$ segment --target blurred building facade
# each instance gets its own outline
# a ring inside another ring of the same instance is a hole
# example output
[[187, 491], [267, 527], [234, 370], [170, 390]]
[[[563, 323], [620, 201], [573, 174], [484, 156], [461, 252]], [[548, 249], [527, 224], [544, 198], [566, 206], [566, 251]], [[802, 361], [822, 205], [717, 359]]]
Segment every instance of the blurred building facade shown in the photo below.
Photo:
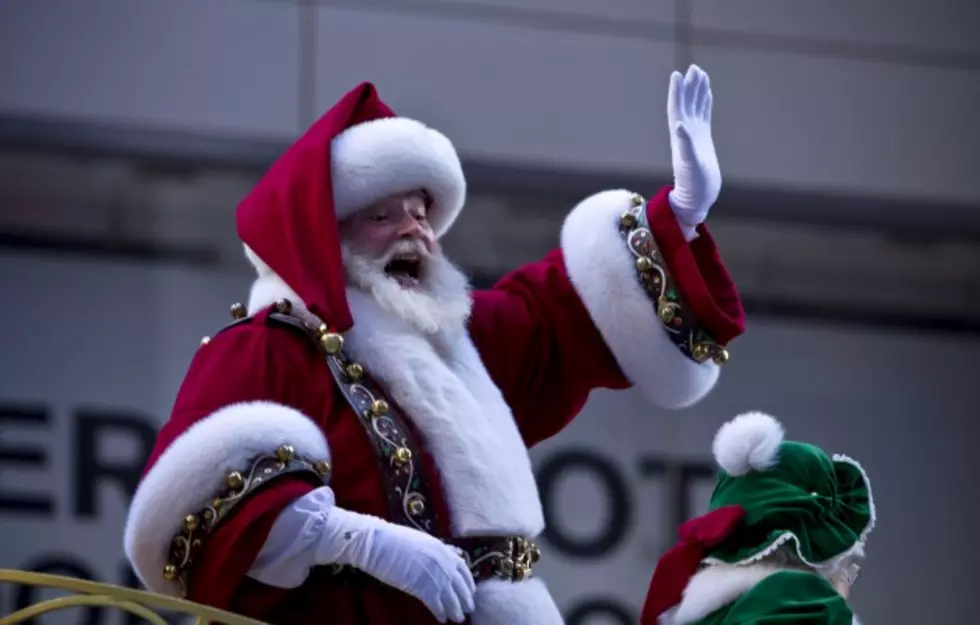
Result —
[[[437, 126], [456, 142], [471, 184], [471, 201], [446, 242], [448, 252], [482, 284], [554, 247], [564, 214], [588, 193], [616, 185], [647, 193], [670, 179], [665, 103], [668, 73], [695, 61], [710, 73], [715, 94], [714, 127], [726, 186], [709, 222], [749, 306], [749, 327], [713, 396], [685, 413], [658, 412], [632, 393], [597, 393], [570, 429], [533, 452], [549, 519], [541, 571], [572, 625], [633, 623], [653, 564], [680, 520], [703, 509], [711, 486], [710, 437], [722, 421], [745, 409], [764, 409], [783, 418], [791, 434], [858, 458], [872, 474], [880, 519], [854, 600], [866, 623], [969, 622], [972, 562], [980, 553], [971, 478], [980, 467], [972, 442], [980, 435], [974, 390], [980, 334], [980, 172], [980, 7], [957, 0], [790, 3], [711, 0], [369, 0], [324, 2], [273, 0], [20, 0], [0, 5], [0, 373], [0, 567], [32, 568], [134, 584], [121, 550], [122, 521], [130, 492], [199, 339], [225, 324], [228, 305], [245, 297], [250, 275], [234, 233], [234, 206], [278, 153], [343, 92], [361, 80], [374, 81], [395, 110]], [[0, 588], [0, 615], [32, 597], [15, 588]], [[124, 618], [92, 612], [64, 621], [114, 625]]]

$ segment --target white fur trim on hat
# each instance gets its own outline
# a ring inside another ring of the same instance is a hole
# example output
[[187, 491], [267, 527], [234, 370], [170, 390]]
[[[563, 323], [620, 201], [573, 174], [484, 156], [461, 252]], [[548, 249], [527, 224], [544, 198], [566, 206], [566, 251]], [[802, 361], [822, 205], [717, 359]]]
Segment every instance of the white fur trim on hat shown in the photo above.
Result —
[[759, 412], [748, 412], [739, 415], [722, 426], [717, 433], [713, 442], [713, 454], [718, 465], [731, 476], [741, 476], [753, 470], [760, 471], [774, 466], [777, 461], [779, 447], [784, 438], [784, 430], [781, 424], [772, 416]]
[[466, 184], [460, 161], [453, 145], [447, 137], [417, 121], [408, 118], [396, 117], [369, 121], [351, 127], [336, 137], [331, 144], [331, 168], [336, 217], [340, 220], [390, 195], [424, 188], [432, 197], [433, 203], [428, 220], [438, 237], [445, 233], [461, 211], [465, 200]]

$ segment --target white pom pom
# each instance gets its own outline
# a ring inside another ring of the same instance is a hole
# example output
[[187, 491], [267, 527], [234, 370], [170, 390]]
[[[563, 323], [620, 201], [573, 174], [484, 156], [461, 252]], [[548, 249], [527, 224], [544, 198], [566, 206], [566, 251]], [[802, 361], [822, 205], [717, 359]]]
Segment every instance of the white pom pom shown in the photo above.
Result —
[[749, 412], [737, 416], [719, 429], [713, 441], [713, 454], [718, 465], [731, 476], [741, 476], [753, 470], [766, 470], [777, 463], [778, 449], [784, 438], [784, 430], [781, 424], [772, 416], [759, 412]]

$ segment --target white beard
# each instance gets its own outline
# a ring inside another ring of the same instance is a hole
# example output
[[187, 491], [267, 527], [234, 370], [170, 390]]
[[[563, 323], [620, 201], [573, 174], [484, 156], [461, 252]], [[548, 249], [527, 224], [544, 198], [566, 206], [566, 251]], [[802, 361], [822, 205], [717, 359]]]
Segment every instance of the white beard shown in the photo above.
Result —
[[[439, 335], [449, 338], [458, 338], [465, 330], [472, 306], [471, 288], [467, 277], [440, 252], [432, 254], [426, 253], [413, 243], [405, 241], [394, 245], [381, 260], [373, 259], [346, 244], [342, 246], [343, 261], [349, 286], [371, 296], [381, 308], [395, 315], [423, 334], [432, 336]], [[409, 251], [421, 253], [424, 259], [421, 266], [418, 288], [406, 288], [384, 272], [384, 267], [394, 254]]]

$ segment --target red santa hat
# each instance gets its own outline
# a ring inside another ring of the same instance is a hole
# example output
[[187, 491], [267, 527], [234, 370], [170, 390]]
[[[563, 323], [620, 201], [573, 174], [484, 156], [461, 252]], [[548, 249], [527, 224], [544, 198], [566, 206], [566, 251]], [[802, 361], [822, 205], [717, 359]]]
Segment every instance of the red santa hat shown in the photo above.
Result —
[[299, 295], [306, 307], [335, 331], [344, 332], [354, 324], [346, 299], [338, 221], [392, 194], [424, 189], [433, 199], [428, 218], [437, 236], [444, 235], [461, 211], [465, 198], [466, 184], [458, 154], [447, 137], [417, 121], [399, 116], [381, 100], [373, 84], [363, 83], [347, 93], [282, 155], [237, 209], [237, 231], [247, 248]]
[[658, 563], [650, 583], [642, 611], [640, 625], [657, 625], [661, 615], [680, 602], [685, 588], [701, 563], [706, 552], [730, 536], [743, 520], [746, 511], [741, 507], [732, 505], [719, 508], [699, 517], [689, 520], [680, 527], [678, 532], [679, 538], [678, 542], [662, 556]]

